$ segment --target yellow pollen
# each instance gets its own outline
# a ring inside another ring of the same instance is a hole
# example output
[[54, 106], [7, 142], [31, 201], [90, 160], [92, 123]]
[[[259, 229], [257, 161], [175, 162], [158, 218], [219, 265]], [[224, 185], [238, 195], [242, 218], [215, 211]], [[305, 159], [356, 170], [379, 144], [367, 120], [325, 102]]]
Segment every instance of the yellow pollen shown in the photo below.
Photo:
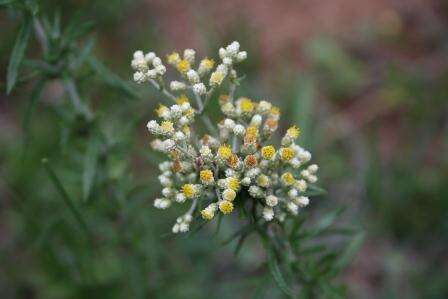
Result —
[[167, 56], [167, 60], [168, 64], [172, 65], [176, 65], [180, 60], [180, 56], [179, 53], [175, 52], [172, 53], [168, 55]]
[[294, 138], [295, 139], [299, 137], [301, 132], [300, 129], [295, 126], [290, 127], [287, 131], [287, 135], [291, 138]]
[[223, 144], [218, 149], [218, 156], [222, 158], [227, 159], [232, 155], [232, 152], [229, 145]]
[[256, 140], [258, 136], [258, 130], [257, 128], [253, 126], [249, 126], [246, 130], [244, 141], [246, 143], [252, 143], [256, 142]]
[[205, 59], [201, 60], [200, 64], [200, 68], [202, 68], [206, 70], [209, 70], [213, 68], [214, 64], [214, 60], [213, 59], [203, 58]]
[[285, 185], [289, 186], [294, 184], [295, 182], [294, 176], [289, 172], [285, 172], [281, 177], [282, 180]]
[[256, 181], [259, 186], [264, 187], [268, 187], [269, 185], [269, 178], [265, 175], [261, 174], [263, 175], [261, 175], [257, 177], [257, 181]]
[[238, 179], [234, 177], [228, 177], [227, 180], [227, 188], [231, 189], [235, 191], [237, 191], [239, 189], [240, 185], [240, 183]]
[[181, 105], [185, 103], [188, 103], [189, 101], [188, 97], [184, 94], [180, 95], [180, 96], [176, 98], [176, 103], [179, 105]]
[[291, 160], [294, 156], [295, 155], [295, 151], [291, 148], [281, 148], [280, 151], [280, 157], [282, 161], [287, 161]]
[[254, 104], [250, 99], [246, 98], [242, 98], [239, 104], [240, 106], [241, 111], [244, 112], [249, 113], [253, 111], [254, 109]]
[[211, 220], [214, 216], [214, 212], [210, 209], [204, 209], [201, 211], [201, 215], [203, 219], [207, 220]]
[[161, 104], [159, 104], [159, 106], [155, 111], [158, 117], [160, 117], [166, 112], [170, 110], [165, 106]]
[[176, 65], [177, 70], [181, 73], [183, 74], [190, 70], [190, 64], [187, 60], [183, 59], [184, 60], [180, 60]]
[[196, 189], [194, 185], [192, 184], [184, 184], [182, 187], [182, 192], [186, 198], [193, 198], [196, 194]]
[[280, 109], [278, 107], [274, 106], [272, 106], [271, 110], [270, 108], [270, 112], [272, 115], [276, 115], [276, 116], [280, 115]]
[[232, 212], [233, 210], [233, 206], [232, 202], [224, 200], [219, 203], [219, 207], [220, 211], [224, 214], [228, 214]]
[[200, 178], [202, 182], [207, 183], [213, 182], [214, 179], [213, 174], [211, 170], [201, 170], [200, 173]]
[[269, 160], [273, 158], [275, 154], [275, 148], [271, 145], [267, 145], [269, 146], [264, 146], [261, 150], [261, 154], [264, 159]]
[[166, 133], [172, 133], [174, 130], [173, 123], [170, 121], [163, 121], [160, 126], [163, 132]]
[[220, 85], [222, 82], [224, 78], [224, 74], [221, 72], [213, 72], [210, 77], [210, 84], [213, 85]]

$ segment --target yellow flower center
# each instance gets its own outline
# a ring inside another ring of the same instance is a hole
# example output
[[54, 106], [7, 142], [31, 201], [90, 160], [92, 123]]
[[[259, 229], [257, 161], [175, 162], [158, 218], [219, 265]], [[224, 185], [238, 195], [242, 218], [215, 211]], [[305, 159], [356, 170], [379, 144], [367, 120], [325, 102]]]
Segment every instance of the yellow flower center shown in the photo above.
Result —
[[229, 145], [224, 145], [226, 144], [222, 145], [218, 148], [218, 156], [222, 158], [227, 159], [232, 155], [232, 152]]
[[224, 200], [219, 203], [219, 207], [220, 211], [224, 214], [228, 214], [232, 212], [233, 210], [233, 206], [232, 202]]
[[183, 74], [190, 70], [190, 64], [187, 60], [183, 59], [184, 60], [180, 60], [176, 65], [177, 70], [181, 73]]
[[213, 68], [214, 64], [214, 60], [206, 58], [204, 58], [200, 63], [200, 68], [202, 68], [206, 70], [209, 70]]
[[165, 106], [161, 104], [159, 104], [159, 106], [155, 111], [158, 117], [162, 117], [162, 115], [166, 112], [170, 110]]
[[203, 219], [207, 220], [211, 220], [214, 216], [214, 212], [210, 209], [204, 209], [201, 211], [201, 215]]
[[238, 179], [234, 177], [228, 177], [227, 180], [227, 188], [231, 189], [235, 191], [237, 191], [239, 189], [240, 185], [240, 183]]
[[196, 195], [197, 191], [195, 186], [192, 184], [184, 184], [182, 187], [182, 192], [186, 198], [192, 198]]
[[211, 170], [201, 170], [200, 173], [200, 177], [201, 181], [205, 183], [209, 183], [213, 181], [214, 179], [213, 174]]
[[289, 172], [285, 172], [281, 177], [281, 179], [285, 185], [289, 186], [295, 183], [295, 180], [293, 174]]
[[170, 121], [163, 121], [160, 126], [162, 131], [165, 133], [172, 133], [174, 130], [173, 123]]
[[170, 53], [172, 54], [167, 55], [167, 62], [171, 65], [175, 65], [180, 61], [180, 57], [179, 53], [175, 52]]
[[271, 145], [267, 145], [269, 146], [264, 146], [261, 150], [261, 154], [264, 159], [268, 160], [272, 159], [275, 154], [275, 148]]
[[281, 148], [280, 151], [280, 156], [281, 160], [285, 161], [289, 161], [290, 160], [294, 157], [295, 153], [295, 151], [291, 148]]
[[242, 98], [240, 102], [240, 108], [242, 112], [249, 113], [253, 111], [254, 109], [254, 104], [251, 100], [247, 98]]
[[300, 129], [295, 126], [290, 127], [287, 131], [287, 136], [289, 136], [291, 138], [295, 139], [299, 137], [301, 132]]
[[184, 94], [180, 95], [180, 96], [176, 98], [176, 103], [179, 105], [181, 105], [185, 103], [188, 103], [189, 101], [188, 97]]

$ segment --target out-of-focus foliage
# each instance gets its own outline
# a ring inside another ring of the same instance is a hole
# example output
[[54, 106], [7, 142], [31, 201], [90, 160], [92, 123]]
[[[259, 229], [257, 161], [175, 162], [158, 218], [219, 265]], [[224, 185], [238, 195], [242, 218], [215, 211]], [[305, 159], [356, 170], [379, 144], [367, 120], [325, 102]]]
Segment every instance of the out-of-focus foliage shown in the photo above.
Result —
[[[169, 15], [160, 1], [64, 1], [0, 0], [0, 41], [1, 89], [11, 95], [1, 97], [0, 116], [1, 209], [0, 216], [0, 294], [5, 298], [123, 298], [282, 298], [298, 291], [297, 282], [308, 287], [301, 289], [300, 298], [352, 297], [358, 298], [446, 298], [448, 294], [446, 248], [448, 224], [448, 154], [448, 71], [446, 39], [447, 7], [440, 4], [437, 15], [424, 19], [425, 26], [417, 26], [428, 11], [386, 12], [377, 26], [358, 28], [350, 37], [314, 36], [302, 44], [303, 63], [299, 75], [286, 58], [274, 67], [265, 60], [273, 55], [258, 35], [260, 28], [240, 22], [226, 32], [215, 32], [205, 24], [214, 21], [205, 10], [181, 11], [201, 26], [200, 32], [212, 47], [238, 38], [254, 56], [244, 70], [248, 75], [241, 87], [244, 92], [258, 97], [270, 93], [289, 119], [303, 127], [303, 145], [311, 146], [321, 167], [322, 186], [328, 187], [328, 194], [312, 203], [312, 208], [284, 230], [287, 244], [270, 239], [263, 233], [247, 235], [230, 221], [222, 220], [219, 233], [201, 230], [184, 237], [172, 238], [167, 229], [179, 211], [160, 213], [150, 205], [157, 192], [155, 169], [160, 157], [150, 151], [143, 126], [152, 113], [158, 95], [136, 87], [121, 78], [130, 78], [128, 63], [132, 49], [144, 47], [166, 52], [173, 42], [162, 37], [169, 29], [159, 24]], [[337, 279], [332, 279], [360, 245], [363, 233], [346, 229], [359, 221], [365, 229], [365, 242], [356, 256], [355, 263]], [[274, 77], [270, 71], [263, 75], [273, 80], [272, 90], [262, 90], [259, 75], [267, 65], [280, 71]], [[347, 206], [345, 217], [335, 215], [340, 204]], [[39, 26], [48, 38], [45, 44], [39, 37]], [[291, 262], [289, 249], [301, 258]], [[181, 5], [173, 0], [173, 9]], [[276, 7], [286, 4], [279, 0]]]

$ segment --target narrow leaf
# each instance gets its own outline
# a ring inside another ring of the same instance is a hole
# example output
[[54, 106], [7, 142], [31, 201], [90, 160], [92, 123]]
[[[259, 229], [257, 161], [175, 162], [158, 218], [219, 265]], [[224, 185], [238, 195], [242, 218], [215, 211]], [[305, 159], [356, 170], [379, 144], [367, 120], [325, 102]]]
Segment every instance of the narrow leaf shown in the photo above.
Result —
[[35, 85], [32, 90], [29, 103], [26, 109], [22, 123], [23, 133], [23, 153], [25, 153], [29, 141], [30, 129], [30, 123], [31, 117], [35, 109], [36, 105], [39, 100], [41, 96], [42, 91], [45, 85], [45, 81], [43, 80], [39, 80]]
[[7, 72], [7, 95], [11, 92], [16, 83], [19, 69], [21, 62], [22, 62], [29, 38], [31, 29], [31, 19], [29, 16], [25, 15], [22, 22], [17, 38], [15, 42], [9, 62]]
[[89, 57], [88, 62], [90, 65], [104, 82], [110, 86], [122, 92], [128, 96], [135, 99], [139, 98], [138, 94], [134, 90], [130, 88], [130, 86], [119, 77], [108, 69], [99, 61], [93, 57]]
[[275, 282], [281, 291], [286, 295], [291, 298], [293, 298], [293, 293], [292, 291], [285, 280], [279, 266], [272, 249], [270, 249], [267, 256], [268, 260], [268, 267], [271, 274]]
[[73, 200], [69, 195], [63, 186], [60, 180], [50, 165], [47, 159], [42, 159], [42, 163], [51, 181], [61, 196], [63, 200], [83, 231], [88, 235], [88, 228], [82, 214], [81, 213], [76, 206]]
[[83, 187], [83, 197], [84, 201], [87, 201], [90, 195], [92, 187], [93, 186], [96, 173], [97, 164], [99, 151], [99, 147], [96, 139], [92, 136], [87, 146], [86, 153], [84, 159], [84, 167], [82, 179]]
[[11, 4], [17, 0], [0, 0], [0, 6], [2, 5], [6, 5]]
[[342, 252], [340, 256], [336, 262], [334, 266], [337, 270], [338, 271], [342, 269], [349, 264], [352, 259], [356, 253], [359, 249], [363, 242], [365, 237], [364, 232], [361, 231], [353, 237], [347, 246]]

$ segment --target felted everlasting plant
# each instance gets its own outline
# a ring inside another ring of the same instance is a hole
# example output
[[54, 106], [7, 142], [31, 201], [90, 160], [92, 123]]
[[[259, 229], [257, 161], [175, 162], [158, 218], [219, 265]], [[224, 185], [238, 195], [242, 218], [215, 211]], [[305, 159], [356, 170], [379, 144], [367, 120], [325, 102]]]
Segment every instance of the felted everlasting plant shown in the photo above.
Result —
[[[283, 136], [278, 147], [271, 142], [272, 136], [277, 129], [281, 111], [268, 101], [262, 100], [258, 102], [246, 97], [235, 97], [235, 90], [239, 80], [236, 65], [246, 59], [247, 53], [240, 50], [240, 44], [236, 41], [219, 50], [220, 63], [215, 67], [215, 61], [206, 57], [196, 64], [195, 51], [187, 48], [182, 55], [175, 52], [166, 56], [166, 62], [175, 68], [180, 75], [181, 81], [170, 81], [169, 90], [165, 88], [164, 77], [167, 69], [161, 59], [153, 51], [146, 54], [141, 51], [135, 51], [131, 65], [135, 71], [134, 80], [139, 83], [148, 82], [158, 89], [174, 104], [169, 107], [161, 104], [155, 111], [160, 120], [150, 120], [147, 124], [147, 128], [151, 134], [157, 137], [151, 144], [153, 149], [167, 154], [168, 160], [159, 165], [160, 171], [159, 181], [163, 187], [162, 197], [155, 199], [154, 206], [160, 209], [166, 209], [176, 203], [189, 205], [187, 212], [178, 218], [172, 229], [173, 233], [188, 232], [192, 221], [199, 214], [204, 220], [211, 220], [219, 213], [227, 215], [251, 202], [253, 218], [268, 222], [275, 221], [283, 222], [288, 215], [294, 216], [298, 214], [299, 210], [309, 204], [309, 198], [305, 196], [309, 184], [317, 181], [316, 173], [319, 167], [315, 164], [307, 165], [311, 158], [311, 153], [295, 143], [300, 134], [300, 129], [292, 125]], [[219, 96], [219, 104], [224, 117], [218, 124], [214, 125], [204, 111], [210, 101], [215, 90], [223, 84], [225, 80], [229, 81], [227, 94]], [[210, 133], [198, 137], [193, 126], [197, 117], [201, 118]], [[190, 101], [190, 97], [195, 100], [195, 107]]]

